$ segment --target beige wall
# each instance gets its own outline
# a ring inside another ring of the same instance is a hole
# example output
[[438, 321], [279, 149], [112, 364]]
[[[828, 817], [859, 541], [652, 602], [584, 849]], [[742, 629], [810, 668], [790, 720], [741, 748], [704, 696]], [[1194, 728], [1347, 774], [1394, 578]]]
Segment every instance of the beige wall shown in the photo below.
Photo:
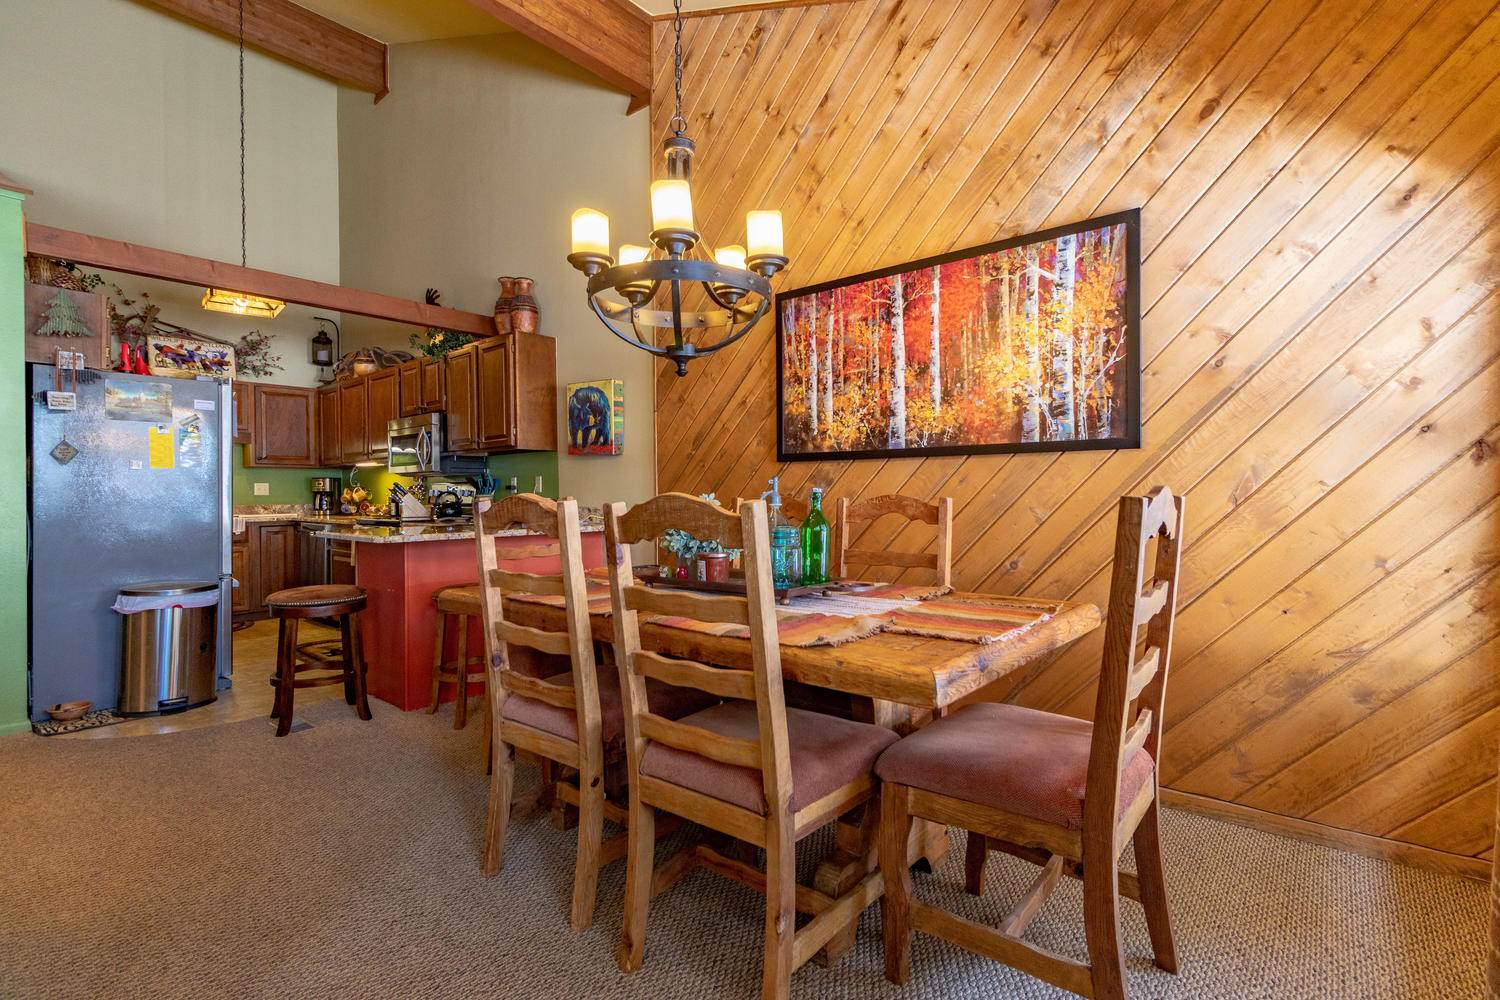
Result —
[[[237, 51], [234, 42], [130, 0], [0, 0], [0, 170], [36, 191], [25, 205], [29, 220], [193, 254], [239, 262]], [[247, 118], [248, 264], [325, 281], [339, 280], [337, 86], [278, 60], [246, 51]], [[276, 381], [311, 384], [306, 342], [316, 328], [305, 313], [290, 311], [271, 323], [208, 317], [196, 305], [201, 289], [156, 289], [166, 319], [230, 340], [258, 326], [277, 339], [288, 368]], [[122, 281], [128, 295], [138, 289]]]
[[[585, 504], [642, 499], [653, 493], [652, 372], [648, 356], [617, 341], [586, 308], [580, 275], [566, 263], [571, 210], [587, 203], [611, 214], [615, 237], [643, 240], [649, 228], [647, 208], [649, 125], [646, 114], [625, 117], [625, 100], [580, 70], [520, 36], [509, 34], [392, 46], [392, 93], [378, 107], [353, 91], [340, 93], [339, 116], [342, 282], [347, 285], [418, 299], [428, 285], [442, 289], [446, 305], [484, 313], [493, 308], [499, 274], [521, 274], [536, 278], [542, 331], [557, 339], [559, 383], [610, 377], [625, 379], [627, 398], [626, 454], [616, 457], [558, 457], [561, 488]], [[409, 329], [351, 319], [345, 326], [345, 348], [368, 343], [405, 348]], [[559, 441], [565, 440], [558, 402]]]

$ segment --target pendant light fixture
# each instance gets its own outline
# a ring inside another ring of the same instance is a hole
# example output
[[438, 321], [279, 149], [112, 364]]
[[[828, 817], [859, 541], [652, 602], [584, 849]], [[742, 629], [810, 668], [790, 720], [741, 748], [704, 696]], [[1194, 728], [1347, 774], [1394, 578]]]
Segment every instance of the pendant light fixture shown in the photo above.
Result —
[[[610, 331], [630, 345], [673, 361], [678, 376], [686, 376], [689, 361], [721, 349], [741, 339], [769, 309], [772, 297], [770, 279], [787, 265], [780, 211], [750, 211], [746, 217], [746, 243], [718, 247], [709, 258], [694, 224], [690, 173], [695, 146], [685, 133], [687, 123], [682, 112], [682, 29], [681, 0], [674, 0], [674, 59], [675, 113], [669, 124], [674, 133], [664, 140], [665, 177], [651, 184], [652, 245], [621, 244], [617, 259], [610, 254], [609, 219], [604, 213], [585, 207], [573, 212], [569, 262], [586, 276], [589, 306]], [[691, 312], [683, 307], [684, 284], [690, 289], [696, 282], [715, 308]], [[688, 331], [722, 329], [718, 340], [697, 344], [687, 341]], [[646, 308], [665, 288], [671, 309]], [[658, 331], [671, 330], [671, 343], [658, 345]]]
[[[201, 304], [205, 310], [216, 311], [261, 318], [274, 318], [283, 310], [285, 303], [279, 300], [249, 293], [211, 287], [206, 289]], [[239, 63], [239, 101], [241, 264], [242, 268], [246, 266], [246, 240], [247, 218], [246, 195], [246, 162], [244, 28], [245, 0], [240, 0], [238, 29]]]

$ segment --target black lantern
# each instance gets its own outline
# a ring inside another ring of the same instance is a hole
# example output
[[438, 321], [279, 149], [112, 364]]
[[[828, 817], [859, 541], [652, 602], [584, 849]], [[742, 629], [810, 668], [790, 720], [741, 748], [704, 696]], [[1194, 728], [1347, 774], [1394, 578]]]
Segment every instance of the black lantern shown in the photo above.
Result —
[[[310, 357], [311, 363], [321, 369], [329, 369], [335, 364], [335, 343], [324, 325], [310, 340]], [[322, 317], [314, 317], [318, 323], [333, 327], [334, 331], [338, 333], [338, 326], [333, 320]]]

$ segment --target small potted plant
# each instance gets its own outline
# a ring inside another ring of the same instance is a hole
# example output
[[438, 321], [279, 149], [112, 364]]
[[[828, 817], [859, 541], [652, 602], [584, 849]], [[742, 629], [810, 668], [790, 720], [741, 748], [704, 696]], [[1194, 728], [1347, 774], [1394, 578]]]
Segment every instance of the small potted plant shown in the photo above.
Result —
[[[660, 540], [661, 547], [674, 556], [675, 566], [670, 566], [664, 562], [659, 569], [660, 576], [671, 576], [681, 580], [689, 579], [692, 574], [692, 567], [700, 554], [709, 553], [724, 553], [731, 559], [738, 559], [741, 553], [740, 549], [725, 549], [718, 539], [703, 540], [682, 529], [672, 528], [663, 533]], [[700, 498], [717, 504], [715, 493], [700, 494]]]

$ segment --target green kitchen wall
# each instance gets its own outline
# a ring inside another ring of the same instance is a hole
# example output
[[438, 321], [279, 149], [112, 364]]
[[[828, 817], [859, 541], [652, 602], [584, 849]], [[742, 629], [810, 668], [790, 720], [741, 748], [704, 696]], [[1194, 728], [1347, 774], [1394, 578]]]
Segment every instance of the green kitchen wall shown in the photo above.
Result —
[[27, 696], [27, 594], [26, 519], [15, 512], [26, 511], [25, 434], [17, 431], [24, 426], [24, 228], [22, 208], [24, 193], [0, 186], [0, 426], [13, 429], [0, 437], [0, 508], [16, 514], [0, 519], [0, 735], [28, 729]]
[[[234, 505], [257, 504], [311, 504], [310, 478], [318, 476], [336, 476], [347, 479], [347, 470], [294, 469], [263, 467], [247, 467], [244, 463], [244, 445], [235, 445], [232, 463], [232, 496]], [[269, 488], [269, 494], [261, 496], [254, 495], [255, 483], [265, 483]]]

